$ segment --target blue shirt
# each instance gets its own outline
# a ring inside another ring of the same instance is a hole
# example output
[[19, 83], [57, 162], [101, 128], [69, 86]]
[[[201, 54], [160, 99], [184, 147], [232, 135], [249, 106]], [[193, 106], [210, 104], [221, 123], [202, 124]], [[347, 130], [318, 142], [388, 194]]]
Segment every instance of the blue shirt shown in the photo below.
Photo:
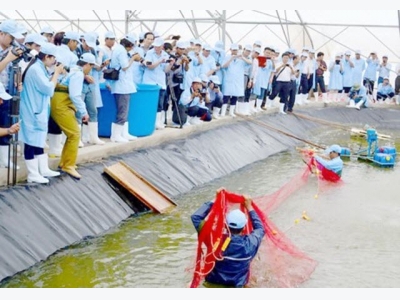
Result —
[[327, 169], [332, 171], [338, 174], [342, 171], [343, 167], [343, 162], [339, 155], [338, 157], [337, 157], [331, 160], [327, 160], [322, 158], [318, 156], [315, 157], [315, 158], [317, 162], [318, 162]]
[[[263, 225], [259, 217], [255, 211], [250, 211], [249, 214], [253, 229], [251, 233], [247, 235], [231, 235], [231, 241], [226, 249], [222, 254], [224, 259], [215, 261], [215, 266], [211, 272], [205, 278], [208, 283], [221, 284], [227, 286], [240, 287], [244, 287], [248, 282], [251, 261], [256, 255], [265, 233]], [[194, 226], [198, 232], [201, 230], [202, 223], [212, 208], [213, 202], [207, 202], [202, 205], [191, 217]]]
[[[113, 50], [110, 64], [110, 68], [114, 68], [120, 71], [118, 80], [109, 80], [106, 82], [110, 85], [112, 94], [132, 94], [137, 92], [136, 86], [134, 82], [134, 77], [132, 69], [131, 69], [133, 65], [129, 66], [129, 58], [127, 50], [120, 44], [117, 44]], [[129, 68], [124, 71], [125, 68]]]

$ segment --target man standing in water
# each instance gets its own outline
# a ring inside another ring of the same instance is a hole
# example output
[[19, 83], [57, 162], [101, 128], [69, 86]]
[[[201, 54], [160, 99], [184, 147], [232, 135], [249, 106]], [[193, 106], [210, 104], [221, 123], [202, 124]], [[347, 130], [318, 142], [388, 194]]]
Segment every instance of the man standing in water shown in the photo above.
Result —
[[[237, 209], [230, 211], [226, 218], [226, 222], [230, 235], [227, 235], [225, 241], [231, 239], [225, 250], [221, 250], [222, 259], [215, 260], [215, 266], [205, 278], [206, 283], [221, 285], [228, 287], [234, 287], [239, 288], [243, 287], [248, 283], [250, 271], [250, 265], [258, 250], [265, 233], [263, 225], [259, 217], [252, 207], [252, 199], [246, 195], [244, 198], [244, 205], [248, 212], [253, 229], [249, 234], [244, 235], [242, 233], [248, 221], [246, 215], [241, 210]], [[202, 229], [205, 220], [212, 208], [214, 202], [206, 202], [191, 216], [192, 222], [199, 234]]]
[[314, 156], [315, 160], [325, 168], [334, 172], [338, 175], [341, 176], [342, 171], [343, 167], [343, 162], [340, 156], [342, 150], [340, 146], [338, 145], [332, 145], [324, 152], [328, 155], [329, 155], [328, 159], [326, 159], [320, 156]]

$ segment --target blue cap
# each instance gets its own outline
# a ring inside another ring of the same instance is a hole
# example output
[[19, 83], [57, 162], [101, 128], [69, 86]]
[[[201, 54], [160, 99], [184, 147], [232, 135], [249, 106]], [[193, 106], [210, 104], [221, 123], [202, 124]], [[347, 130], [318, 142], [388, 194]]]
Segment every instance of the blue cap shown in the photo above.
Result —
[[123, 37], [130, 42], [130, 43], [135, 44], [137, 40], [137, 38], [136, 34], [132, 33], [130, 33], [125, 36]]
[[48, 42], [46, 38], [43, 36], [37, 33], [32, 33], [27, 35], [24, 41], [25, 45], [27, 43], [34, 43], [41, 46], [43, 44]]
[[236, 209], [228, 213], [226, 220], [228, 224], [229, 227], [235, 229], [240, 229], [244, 228], [247, 222], [247, 219], [245, 215], [241, 210], [237, 209]]
[[4, 100], [8, 100], [12, 99], [12, 96], [6, 92], [6, 91], [2, 83], [0, 81], [0, 99]]
[[40, 32], [42, 34], [46, 33], [49, 34], [53, 34], [54, 36], [54, 31], [50, 26], [46, 26], [42, 28]]
[[220, 81], [219, 77], [216, 75], [214, 75], [210, 77], [209, 80], [213, 83], [219, 85], [221, 84]]
[[16, 39], [21, 39], [25, 36], [22, 35], [21, 29], [18, 25], [18, 23], [14, 20], [9, 19], [4, 21], [0, 24], [0, 31], [3, 32], [7, 33], [14, 37]]
[[89, 32], [84, 34], [83, 38], [88, 46], [91, 48], [95, 49], [97, 45], [96, 46], [97, 37], [96, 33], [93, 32]]
[[340, 154], [341, 154], [342, 150], [342, 148], [338, 145], [334, 144], [336, 145], [332, 145], [326, 150], [326, 154], [327, 152], [328, 154], [332, 152], [334, 152]]
[[69, 31], [64, 34], [64, 37], [65, 39], [74, 40], [78, 41], [80, 44], [80, 36], [78, 32]]
[[44, 43], [41, 45], [40, 52], [42, 52], [44, 54], [49, 55], [56, 56], [57, 52], [57, 48], [54, 44], [50, 43], [46, 42], [48, 43]]
[[115, 32], [109, 31], [105, 33], [105, 38], [110, 39], [115, 39], [116, 37], [114, 33]]
[[98, 64], [97, 64], [95, 56], [91, 53], [86, 52], [88, 53], [84, 53], [80, 56], [79, 60], [84, 62], [98, 66]]

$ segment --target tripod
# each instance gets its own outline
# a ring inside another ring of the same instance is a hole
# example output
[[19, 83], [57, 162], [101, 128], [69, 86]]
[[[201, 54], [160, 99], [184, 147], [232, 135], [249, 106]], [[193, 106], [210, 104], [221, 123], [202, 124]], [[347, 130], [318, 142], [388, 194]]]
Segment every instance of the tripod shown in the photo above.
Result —
[[[22, 81], [21, 72], [21, 68], [19, 67], [19, 63], [20, 59], [13, 62], [9, 84], [9, 88], [10, 94], [12, 96], [10, 108], [9, 119], [10, 124], [14, 124], [19, 122], [20, 100], [20, 96], [19, 87]], [[17, 182], [17, 166], [18, 144], [18, 132], [12, 135], [9, 143], [8, 164], [8, 169], [7, 186], [11, 185], [15, 186]], [[10, 166], [12, 161], [12, 171]]]

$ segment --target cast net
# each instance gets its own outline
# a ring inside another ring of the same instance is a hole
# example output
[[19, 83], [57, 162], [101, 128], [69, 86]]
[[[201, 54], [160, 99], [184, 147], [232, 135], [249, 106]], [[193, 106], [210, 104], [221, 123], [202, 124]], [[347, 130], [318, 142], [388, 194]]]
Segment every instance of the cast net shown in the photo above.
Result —
[[[317, 165], [314, 159], [306, 154], [302, 156], [308, 166], [303, 169], [278, 190], [272, 194], [253, 198], [253, 207], [262, 221], [266, 233], [258, 252], [251, 264], [249, 281], [247, 287], [280, 288], [286, 288], [297, 287], [310, 278], [317, 265], [316, 261], [296, 247], [276, 225], [267, 216], [292, 194], [305, 185], [311, 176], [317, 177], [319, 192], [322, 192], [341, 181], [338, 175]], [[198, 241], [196, 257], [194, 264], [188, 271], [193, 272], [193, 276], [190, 287], [195, 288], [199, 286], [214, 267], [216, 261], [223, 258], [222, 252], [228, 229], [226, 222], [226, 215], [231, 209], [240, 208], [243, 212], [248, 213], [243, 204], [244, 196], [221, 189], [217, 194], [213, 205], [198, 236]], [[251, 232], [252, 228], [250, 220], [244, 230], [244, 234]]]

